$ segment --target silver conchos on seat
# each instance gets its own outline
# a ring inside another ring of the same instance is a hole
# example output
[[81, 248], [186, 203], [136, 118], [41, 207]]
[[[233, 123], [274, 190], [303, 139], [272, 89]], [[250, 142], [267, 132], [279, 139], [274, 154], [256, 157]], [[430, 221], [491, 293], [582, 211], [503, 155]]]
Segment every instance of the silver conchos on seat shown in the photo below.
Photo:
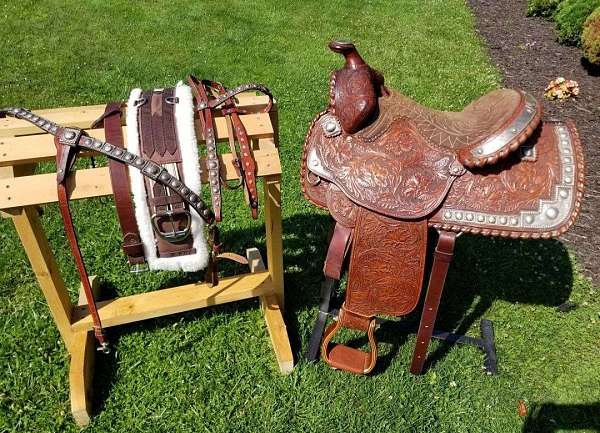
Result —
[[342, 130], [341, 125], [339, 121], [336, 116], [329, 114], [325, 114], [319, 121], [320, 124], [323, 130], [324, 135], [329, 138], [337, 136], [341, 134]]
[[550, 230], [563, 224], [571, 215], [576, 196], [576, 179], [575, 152], [571, 136], [566, 126], [561, 123], [557, 123], [554, 129], [558, 139], [558, 146], [560, 157], [561, 182], [555, 186], [554, 193], [550, 199], [539, 201], [538, 209], [534, 211], [523, 211], [513, 214], [496, 214], [463, 210], [464, 209], [446, 209], [443, 214], [443, 221], [448, 222], [460, 223], [465, 220], [484, 226], [495, 226], [499, 228], [545, 229]]

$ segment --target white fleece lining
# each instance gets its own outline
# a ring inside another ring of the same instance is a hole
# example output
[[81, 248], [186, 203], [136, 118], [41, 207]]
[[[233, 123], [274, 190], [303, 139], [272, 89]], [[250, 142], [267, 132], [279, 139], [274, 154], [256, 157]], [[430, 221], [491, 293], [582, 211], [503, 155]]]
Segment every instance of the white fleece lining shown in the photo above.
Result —
[[[157, 257], [156, 245], [151, 220], [151, 216], [148, 208], [144, 177], [138, 170], [134, 169], [129, 171], [137, 224], [146, 257], [150, 270], [161, 270], [193, 272], [206, 268], [208, 261], [208, 248], [204, 235], [204, 222], [194, 210], [190, 210], [191, 216], [191, 234], [196, 253], [191, 255], [163, 258]], [[181, 151], [184, 182], [195, 194], [201, 195], [201, 182], [198, 149], [195, 131], [192, 93], [190, 87], [179, 82], [175, 89], [175, 95], [178, 99], [175, 109], [176, 132]], [[127, 106], [127, 150], [140, 156], [138, 113], [135, 103], [142, 95], [142, 89], [132, 89]]]

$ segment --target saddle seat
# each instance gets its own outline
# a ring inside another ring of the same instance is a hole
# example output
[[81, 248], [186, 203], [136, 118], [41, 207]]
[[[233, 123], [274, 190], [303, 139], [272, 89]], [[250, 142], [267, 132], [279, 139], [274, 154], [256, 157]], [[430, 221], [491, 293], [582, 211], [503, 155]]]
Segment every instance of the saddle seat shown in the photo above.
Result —
[[307, 164], [309, 171], [335, 185], [352, 201], [363, 207], [390, 217], [405, 219], [418, 219], [430, 214], [443, 202], [456, 178], [463, 176], [467, 170], [477, 170], [484, 166], [491, 167], [520, 147], [539, 125], [541, 114], [540, 104], [531, 96], [519, 90], [502, 89], [490, 92], [471, 103], [461, 112], [447, 112], [430, 109], [397, 92], [386, 90], [377, 99], [377, 118], [356, 133], [348, 133], [343, 127], [344, 107], [337, 105], [336, 110], [323, 113], [315, 122], [314, 135], [320, 137], [309, 144]]
[[379, 136], [387, 130], [394, 119], [403, 118], [409, 119], [422, 137], [432, 145], [438, 148], [453, 151], [462, 165], [471, 168], [493, 164], [519, 147], [537, 127], [541, 118], [541, 107], [534, 97], [522, 91], [510, 89], [498, 89], [490, 92], [473, 101], [462, 112], [448, 112], [435, 110], [424, 106], [396, 91], [389, 92], [389, 96], [382, 96], [379, 100], [380, 117], [360, 133], [365, 138]]

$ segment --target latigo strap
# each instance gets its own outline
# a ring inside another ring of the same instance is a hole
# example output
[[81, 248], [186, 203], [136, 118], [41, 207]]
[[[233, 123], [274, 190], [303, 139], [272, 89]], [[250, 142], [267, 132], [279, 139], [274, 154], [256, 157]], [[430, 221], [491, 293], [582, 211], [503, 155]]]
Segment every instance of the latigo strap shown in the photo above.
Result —
[[[109, 168], [111, 181], [116, 209], [123, 236], [123, 250], [127, 257], [129, 263], [137, 267], [145, 263], [145, 259], [143, 245], [141, 241], [131, 197], [131, 191], [128, 173], [127, 166], [119, 161], [113, 159], [109, 159]], [[121, 102], [112, 102], [107, 105], [104, 114], [91, 126], [94, 127], [103, 122], [106, 140], [123, 149], [124, 149], [124, 143], [123, 134], [121, 126], [122, 106]]]
[[12, 107], [0, 110], [0, 118], [10, 115], [16, 118], [26, 120], [44, 131], [54, 136], [57, 149], [57, 192], [60, 210], [63, 220], [67, 237], [82, 284], [88, 307], [93, 323], [94, 333], [100, 345], [99, 349], [107, 354], [109, 350], [95, 302], [89, 278], [79, 247], [68, 203], [68, 195], [65, 181], [73, 166], [78, 152], [83, 148], [95, 151], [104, 155], [111, 159], [130, 166], [140, 171], [143, 175], [168, 188], [183, 199], [209, 226], [209, 236], [214, 238], [218, 236], [214, 215], [198, 195], [191, 191], [184, 183], [170, 175], [167, 171], [154, 162], [133, 154], [116, 145], [88, 136], [86, 132], [79, 128], [61, 127], [55, 123], [34, 114], [26, 109]]

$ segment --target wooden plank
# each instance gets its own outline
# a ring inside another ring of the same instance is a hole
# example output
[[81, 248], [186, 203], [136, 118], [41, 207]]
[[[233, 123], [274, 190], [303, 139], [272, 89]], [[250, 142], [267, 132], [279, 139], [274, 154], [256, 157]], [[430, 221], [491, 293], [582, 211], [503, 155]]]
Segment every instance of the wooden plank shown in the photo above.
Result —
[[280, 307], [283, 309], [284, 305], [284, 283], [283, 260], [282, 235], [281, 206], [281, 194], [280, 175], [267, 176], [263, 178], [264, 188], [265, 224], [268, 269], [271, 275], [275, 290], [277, 294]]
[[[42, 134], [2, 137], [2, 130], [0, 130], [0, 166], [7, 166], [32, 163], [55, 159], [56, 151], [53, 138], [50, 134]], [[251, 140], [257, 140], [263, 138], [269, 138], [273, 136], [273, 131], [268, 114], [260, 113], [258, 114], [249, 114], [240, 116], [243, 123]], [[218, 118], [214, 120], [218, 141], [225, 141], [228, 137], [227, 126], [224, 118]], [[88, 131], [93, 137], [104, 140], [105, 136], [103, 128]], [[196, 128], [196, 134], [200, 144], [204, 141], [200, 125], [197, 121]], [[88, 124], [74, 122], [71, 126], [88, 127]], [[126, 147], [127, 139], [126, 128], [123, 126], [123, 134]], [[28, 127], [26, 121], [20, 120], [23, 128]], [[36, 133], [40, 130], [33, 130], [28, 133]]]
[[69, 374], [71, 409], [72, 415], [76, 424], [80, 427], [85, 427], [90, 423], [92, 411], [92, 394], [91, 389], [93, 382], [93, 372], [95, 357], [95, 339], [92, 331], [82, 331], [74, 334], [71, 356]]
[[[7, 209], [17, 207], [57, 202], [56, 179], [56, 173], [48, 173], [14, 178], [0, 179], [0, 209]], [[111, 195], [112, 191], [108, 167], [100, 167], [100, 168], [76, 170], [67, 180], [67, 184], [71, 200]], [[262, 151], [255, 151], [258, 170], [257, 174], [259, 177], [275, 175], [281, 173], [281, 168], [277, 149]], [[223, 177], [228, 180], [238, 179], [233, 165], [231, 154], [224, 154], [220, 156]], [[203, 169], [202, 181], [207, 184], [207, 170]], [[200, 162], [201, 167], [205, 167], [205, 162], [203, 157]]]
[[[93, 375], [95, 359], [95, 338], [92, 331], [83, 331], [74, 334], [73, 344], [70, 353], [70, 360], [69, 377], [70, 391], [71, 411], [76, 424], [80, 427], [85, 427], [90, 423], [92, 411], [92, 396]], [[95, 299], [97, 297], [99, 289], [98, 279], [94, 276], [90, 276], [90, 282]], [[82, 287], [80, 285], [78, 305], [83, 306], [87, 305], [87, 301]]]
[[251, 273], [262, 272], [266, 270], [266, 266], [265, 265], [261, 254], [258, 248], [253, 247], [246, 250], [246, 256], [248, 263], [249, 269]]
[[38, 282], [46, 299], [53, 318], [69, 352], [73, 344], [74, 335], [71, 329], [71, 314], [72, 306], [64, 282], [61, 277], [57, 265], [38, 215], [37, 210], [32, 205], [22, 209], [20, 214], [12, 217], [16, 229]]
[[281, 309], [278, 302], [278, 298], [276, 295], [260, 296], [261, 306], [277, 361], [281, 374], [288, 374], [293, 370], [294, 360], [285, 323], [283, 317]]
[[[21, 176], [25, 176], [33, 174], [35, 170], [35, 164], [29, 165], [12, 166], [4, 167], [0, 167], [0, 179], [8, 179]], [[20, 215], [22, 210], [20, 208], [16, 208], [10, 210], [7, 212], [0, 211], [0, 217], [5, 218], [10, 218], [13, 216]]]
[[[278, 303], [277, 296], [274, 295], [260, 296], [261, 309], [265, 317], [266, 324], [279, 368], [282, 374], [288, 374], [293, 370], [294, 362], [286, 326]], [[261, 255], [257, 248], [250, 248], [246, 250], [246, 254], [251, 272], [261, 272], [265, 270], [265, 265]]]
[[[218, 286], [210, 287], [205, 283], [197, 283], [119, 298], [98, 303], [98, 311], [104, 327], [114, 326], [215, 305], [241, 300], [273, 293], [274, 289], [268, 271], [258, 273], [246, 274], [220, 279]], [[77, 332], [92, 329], [92, 321], [86, 308], [76, 307], [73, 310], [73, 319], [72, 331]]]
[[[60, 125], [69, 126], [76, 126], [82, 128], [89, 128], [91, 124], [102, 115], [105, 109], [105, 105], [91, 105], [93, 106], [71, 107], [50, 109], [34, 110], [35, 113], [52, 121]], [[7, 117], [0, 120], [0, 137], [6, 137], [31, 134], [38, 134], [42, 131], [24, 120]], [[250, 119], [256, 116], [268, 116], [268, 114], [258, 112], [266, 107], [268, 98], [265, 96], [260, 96], [249, 94], [240, 94], [238, 98], [239, 102], [238, 106], [250, 113], [241, 117], [246, 117]], [[218, 127], [225, 120], [220, 117], [220, 111], [216, 109], [215, 114], [217, 126], [217, 133], [227, 130]], [[270, 119], [267, 123], [271, 125]]]
[[277, 148], [277, 144], [273, 138], [264, 138], [253, 141], [257, 144], [254, 147], [255, 150], [264, 150], [262, 151], [272, 150]]

